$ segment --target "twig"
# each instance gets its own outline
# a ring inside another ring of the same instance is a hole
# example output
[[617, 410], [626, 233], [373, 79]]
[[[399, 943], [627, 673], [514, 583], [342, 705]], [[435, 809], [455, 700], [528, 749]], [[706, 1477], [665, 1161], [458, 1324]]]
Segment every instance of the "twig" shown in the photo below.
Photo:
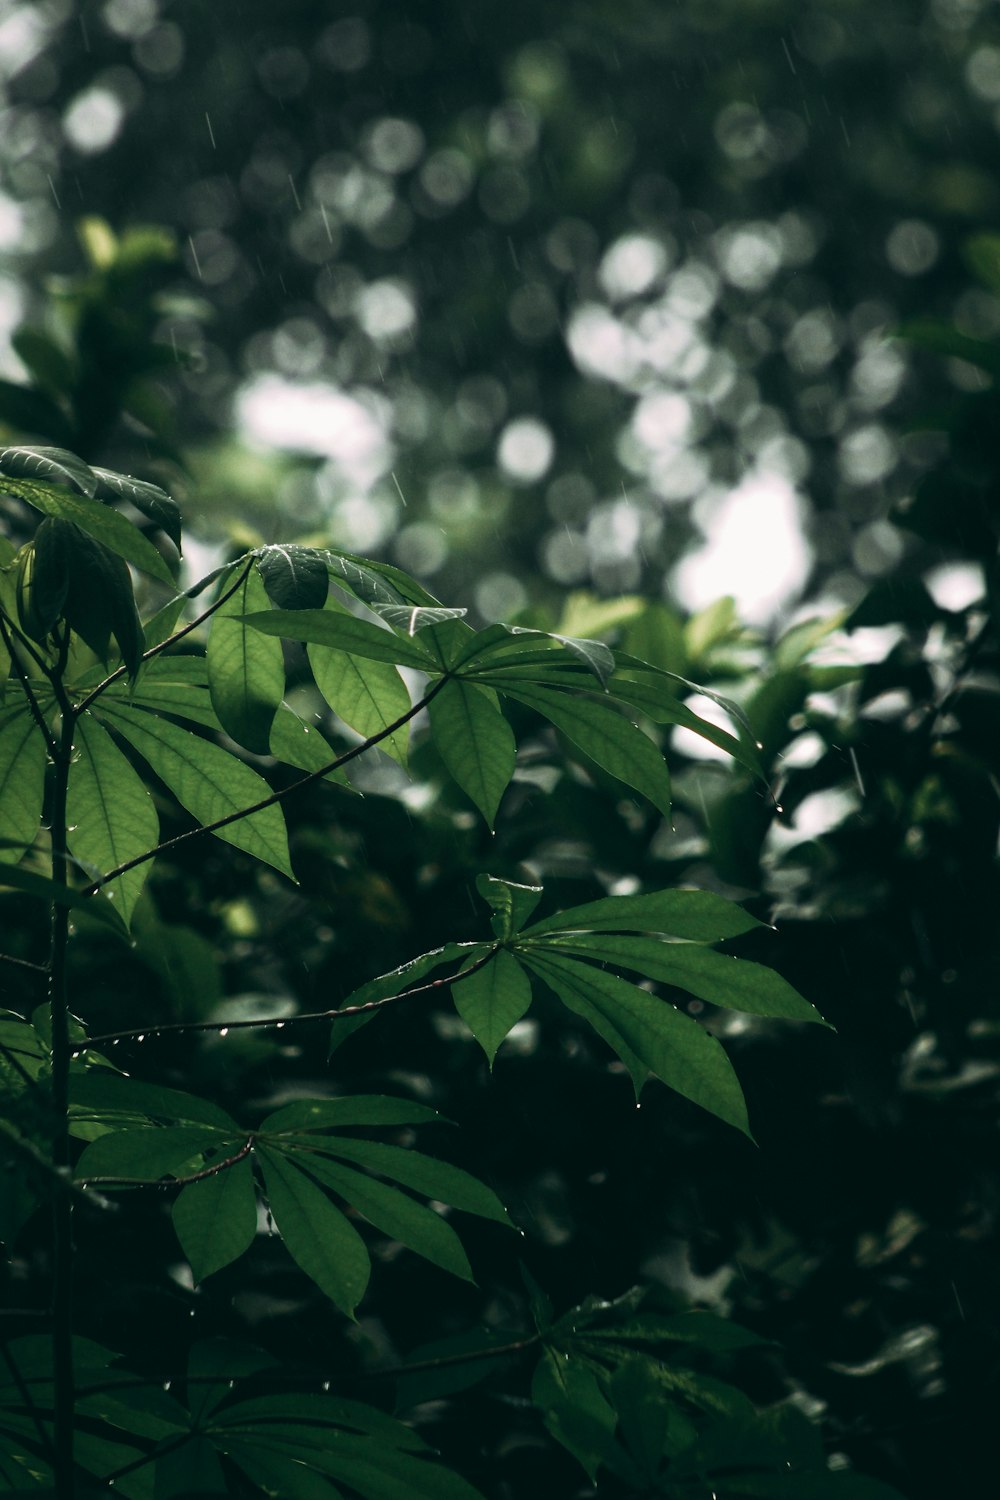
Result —
[[450, 678], [446, 672], [417, 703], [384, 728], [317, 770], [307, 774], [256, 803], [204, 825], [200, 825], [163, 842], [104, 874], [81, 891], [81, 896], [88, 897], [123, 874], [196, 837], [215, 832], [278, 803], [303, 787], [322, 779], [388, 738], [428, 705]]
[[163, 1035], [175, 1035], [191, 1033], [219, 1033], [264, 1027], [284, 1027], [318, 1021], [336, 1021], [376, 1011], [386, 1006], [432, 990], [451, 986], [484, 967], [494, 956], [502, 944], [497, 943], [490, 947], [489, 951], [467, 969], [447, 978], [438, 978], [389, 996], [356, 1005], [291, 1016], [278, 1016], [232, 1021], [215, 1021], [170, 1023], [92, 1036], [73, 1046], [73, 1055], [79, 1055], [85, 1051], [130, 1040], [156, 1039]]
[[198, 1182], [219, 1174], [235, 1165], [249, 1156], [254, 1144], [254, 1137], [252, 1133], [238, 1152], [221, 1161], [212, 1164], [194, 1173], [179, 1177], [156, 1179], [133, 1178], [120, 1176], [100, 1176], [80, 1178], [76, 1179], [78, 1185], [84, 1187], [107, 1186], [154, 1187], [161, 1189], [170, 1189], [177, 1188]]

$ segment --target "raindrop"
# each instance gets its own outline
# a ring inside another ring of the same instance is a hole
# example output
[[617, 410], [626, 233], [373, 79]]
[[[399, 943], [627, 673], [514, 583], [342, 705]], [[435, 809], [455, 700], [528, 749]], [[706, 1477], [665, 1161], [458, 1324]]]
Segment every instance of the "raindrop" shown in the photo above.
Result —
[[120, 1038], [114, 1038], [111, 1042], [111, 1046], [118, 1046], [120, 1042]]
[[143, 1043], [145, 1040], [145, 1034], [138, 1034], [135, 1039], [139, 1043]]
[[224, 1038], [228, 1035], [229, 1029], [228, 1027], [222, 1027], [219, 1031], [220, 1038]]
[[281, 1021], [276, 1024], [276, 1029], [279, 1030], [283, 1029], [286, 1023]]
[[189, 1313], [189, 1317], [194, 1319], [195, 1315], [195, 1310], [190, 1308]]
[[329, 1381], [322, 1382], [322, 1387], [323, 1391], [328, 1393], [331, 1388], [331, 1382]]
[[171, 1388], [172, 1383], [169, 1379], [162, 1382], [162, 1388], [165, 1392], [169, 1392]]

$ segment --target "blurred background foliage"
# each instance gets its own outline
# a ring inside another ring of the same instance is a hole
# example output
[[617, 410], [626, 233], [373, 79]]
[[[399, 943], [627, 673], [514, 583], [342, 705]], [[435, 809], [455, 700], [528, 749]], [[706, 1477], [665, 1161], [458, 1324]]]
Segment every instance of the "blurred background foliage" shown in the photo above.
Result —
[[[433, 942], [481, 935], [471, 884], [479, 871], [544, 881], [551, 904], [679, 882], [724, 890], [779, 926], [739, 950], [780, 967], [838, 1028], [838, 1038], [697, 1007], [727, 1043], [746, 1082], [758, 1150], [662, 1089], [631, 1108], [628, 1081], [592, 1039], [540, 1005], [504, 1046], [491, 1080], [471, 1038], [446, 1008], [411, 1009], [362, 1032], [333, 1058], [336, 1086], [411, 1091], [463, 1122], [458, 1158], [498, 1187], [524, 1231], [522, 1258], [562, 1304], [646, 1281], [730, 1314], [783, 1346], [784, 1362], [746, 1355], [745, 1389], [824, 1419], [830, 1462], [885, 1477], [913, 1500], [995, 1485], [994, 1407], [1000, 1358], [996, 1145], [1000, 1041], [996, 928], [1000, 704], [996, 632], [1000, 330], [1000, 22], [982, 0], [772, 0], [350, 4], [34, 0], [0, 18], [6, 103], [0, 140], [0, 417], [17, 439], [41, 438], [172, 485], [184, 498], [194, 577], [234, 544], [316, 537], [389, 558], [480, 619], [515, 618], [599, 636], [741, 700], [765, 749], [773, 801], [679, 731], [665, 741], [676, 781], [672, 828], [536, 732], [490, 838], [425, 748], [405, 775], [385, 758], [358, 779], [364, 799], [324, 790], [288, 806], [300, 889], [200, 845], [157, 868], [131, 953], [79, 924], [76, 1007], [99, 1032], [112, 993], [134, 987], [137, 1022], [320, 1008]], [[513, 1254], [486, 1225], [469, 1233], [481, 1288], [459, 1285], [387, 1244], [357, 1328], [309, 1300], [266, 1235], [209, 1300], [183, 1286], [153, 1203], [143, 1255], [96, 1225], [79, 1272], [98, 1336], [141, 1360], [179, 1348], [178, 1310], [195, 1311], [201, 1332], [247, 1332], [303, 1362], [364, 1374], [431, 1339], [524, 1320]], [[486, 1386], [417, 1409], [432, 1439], [490, 1495], [591, 1493], [578, 1468], [550, 1445], [507, 1367]], [[325, 1039], [253, 1034], [154, 1046], [174, 1080], [247, 1099], [329, 1086]], [[45, 940], [20, 898], [4, 895], [5, 914], [29, 959]], [[32, 980], [5, 976], [15, 1006], [28, 1008]], [[30, 1238], [13, 1274], [33, 1281]]]

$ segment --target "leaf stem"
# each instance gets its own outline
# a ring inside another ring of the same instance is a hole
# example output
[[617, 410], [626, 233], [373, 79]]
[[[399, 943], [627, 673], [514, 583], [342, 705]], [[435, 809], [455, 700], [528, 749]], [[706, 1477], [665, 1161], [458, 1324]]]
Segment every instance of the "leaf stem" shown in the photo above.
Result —
[[75, 1179], [79, 1187], [107, 1186], [154, 1187], [161, 1189], [171, 1189], [186, 1186], [220, 1174], [248, 1157], [253, 1148], [255, 1138], [252, 1133], [239, 1150], [223, 1160], [212, 1164], [192, 1174], [164, 1179], [148, 1179], [117, 1176], [95, 1176]]
[[[52, 1331], [54, 1394], [54, 1481], [57, 1500], [73, 1500], [75, 1488], [73, 1450], [74, 1429], [73, 1298], [72, 1195], [60, 1192], [53, 1196], [53, 1244]], [[49, 988], [52, 1060], [52, 1167], [58, 1176], [70, 1176], [69, 1095], [70, 1042], [67, 980], [68, 906], [58, 901], [51, 902], [51, 938], [49, 972]], [[52, 882], [58, 886], [67, 886], [68, 869], [67, 795], [76, 719], [59, 682], [54, 683], [63, 717], [54, 757], [51, 830]]]
[[181, 1035], [191, 1033], [217, 1033], [266, 1027], [284, 1027], [318, 1021], [336, 1021], [376, 1011], [384, 1007], [417, 995], [456, 984], [486, 966], [503, 944], [497, 943], [466, 969], [448, 978], [438, 978], [402, 991], [396, 994], [356, 1005], [291, 1016], [276, 1016], [242, 1020], [168, 1023], [91, 1036], [71, 1048], [74, 1056], [99, 1047], [139, 1038], [152, 1040], [164, 1035]]
[[163, 842], [104, 874], [81, 891], [81, 896], [88, 897], [123, 874], [192, 839], [208, 833], [212, 833], [279, 803], [296, 791], [327, 776], [391, 736], [429, 704], [449, 679], [447, 672], [433, 684], [420, 700], [387, 726], [322, 767], [301, 777], [287, 786], [272, 793], [256, 803], [204, 825], [200, 825]]
[[0, 612], [0, 634], [28, 703], [29, 710], [45, 741], [50, 757], [55, 759], [58, 751], [58, 743], [46, 722], [24, 666], [14, 648], [15, 643], [11, 636], [6, 618]]

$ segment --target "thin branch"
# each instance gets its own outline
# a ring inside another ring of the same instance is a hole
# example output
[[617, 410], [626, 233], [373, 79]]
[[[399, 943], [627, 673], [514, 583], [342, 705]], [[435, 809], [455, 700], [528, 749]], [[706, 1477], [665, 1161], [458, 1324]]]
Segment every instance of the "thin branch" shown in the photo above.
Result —
[[76, 1179], [78, 1185], [83, 1187], [104, 1186], [153, 1187], [163, 1190], [177, 1188], [201, 1181], [219, 1174], [235, 1165], [249, 1156], [254, 1144], [254, 1137], [252, 1133], [241, 1148], [231, 1156], [194, 1173], [183, 1176], [157, 1180], [116, 1176], [96, 1176]]
[[40, 964], [19, 958], [8, 954], [0, 953], [0, 962], [28, 970], [41, 975], [48, 975], [48, 965]]
[[279, 803], [298, 790], [325, 777], [361, 755], [395, 733], [428, 705], [450, 678], [445, 673], [418, 702], [384, 728], [317, 770], [307, 774], [256, 803], [204, 825], [200, 825], [168, 840], [105, 873], [81, 891], [82, 896], [88, 897], [125, 873], [194, 838], [219, 830]]
[[28, 1412], [39, 1438], [43, 1453], [49, 1458], [53, 1457], [52, 1441], [42, 1422], [40, 1413], [32, 1396], [26, 1385], [23, 1376], [5, 1343], [0, 1348], [6, 1366]]
[[14, 642], [10, 635], [5, 617], [0, 612], [0, 634], [28, 703], [29, 710], [46, 743], [50, 756], [54, 759], [58, 752], [58, 743], [48, 726], [23, 665], [14, 649]]
[[[505, 1344], [470, 1350], [413, 1363], [330, 1376], [275, 1370], [260, 1371], [261, 1375], [269, 1381], [304, 1386], [350, 1383], [361, 1380], [372, 1381], [386, 1379], [515, 1354], [536, 1346], [542, 1341], [542, 1335], [536, 1332]], [[112, 1391], [129, 1390], [163, 1385], [165, 1381], [183, 1381], [184, 1386], [214, 1385], [227, 1377], [214, 1374], [201, 1376], [147, 1376], [125, 1381], [106, 1381], [79, 1387], [78, 1396], [82, 1399]]]
[[226, 1034], [231, 1031], [271, 1027], [280, 1028], [317, 1021], [337, 1021], [372, 1012], [419, 994], [455, 985], [487, 965], [502, 945], [498, 943], [490, 947], [488, 952], [462, 972], [447, 978], [438, 978], [402, 991], [394, 995], [356, 1005], [291, 1016], [277, 1016], [234, 1021], [179, 1022], [91, 1036], [73, 1047], [73, 1055], [79, 1055], [89, 1050], [130, 1040], [153, 1040], [165, 1035], [196, 1033], [211, 1033]]
[[[145, 652], [139, 660], [143, 663], [160, 654], [195, 630], [227, 601], [239, 588], [248, 576], [255, 560], [252, 554], [246, 568], [239, 575], [235, 583], [198, 616], [188, 624]], [[92, 690], [77, 706], [77, 714], [85, 711], [97, 697], [126, 674], [127, 668], [123, 663]]]

